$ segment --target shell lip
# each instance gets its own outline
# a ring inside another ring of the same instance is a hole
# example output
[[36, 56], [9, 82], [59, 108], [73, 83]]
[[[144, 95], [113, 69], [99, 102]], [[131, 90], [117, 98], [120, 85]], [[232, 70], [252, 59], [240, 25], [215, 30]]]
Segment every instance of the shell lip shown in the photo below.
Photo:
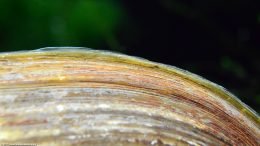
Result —
[[[259, 114], [250, 107], [244, 103], [237, 97], [233, 94], [231, 93], [225, 88], [202, 77], [198, 75], [171, 65], [168, 65], [151, 61], [140, 57], [132, 56], [128, 56], [119, 52], [104, 50], [97, 50], [85, 47], [83, 47], [61, 46], [63, 47], [47, 47], [41, 48], [34, 50], [26, 50], [10, 52], [4, 52], [0, 53], [0, 57], [4, 57], [7, 55], [15, 54], [32, 53], [46, 53], [51, 52], [64, 53], [64, 54], [73, 52], [80, 53], [98, 53], [102, 55], [105, 55], [113, 57], [117, 57], [120, 62], [120, 60], [125, 60], [133, 64], [137, 64], [141, 66], [158, 66], [158, 70], [159, 69], [166, 72], [169, 71], [177, 74], [187, 79], [197, 83], [204, 87], [208, 89], [211, 89], [219, 95], [221, 96], [222, 95], [226, 97], [230, 97], [232, 101], [226, 101], [235, 107], [239, 110], [244, 110], [248, 111], [244, 114], [251, 118], [259, 124], [260, 118], [259, 119]], [[237, 108], [239, 107], [242, 108], [242, 109]], [[233, 103], [231, 102], [235, 102], [235, 104]]]

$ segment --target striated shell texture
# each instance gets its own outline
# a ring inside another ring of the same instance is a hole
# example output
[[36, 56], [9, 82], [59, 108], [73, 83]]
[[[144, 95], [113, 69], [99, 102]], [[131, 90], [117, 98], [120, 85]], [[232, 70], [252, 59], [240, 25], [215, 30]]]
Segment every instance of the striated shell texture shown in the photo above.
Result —
[[153, 62], [143, 59], [110, 52], [91, 50], [84, 48], [62, 47], [64, 48], [46, 48], [33, 51], [13, 52], [0, 54], [0, 144], [36, 144], [40, 146], [100, 145], [192, 145], [240, 145], [255, 146], [260, 145], [260, 120], [257, 114], [222, 87], [191, 73], [175, 67]]

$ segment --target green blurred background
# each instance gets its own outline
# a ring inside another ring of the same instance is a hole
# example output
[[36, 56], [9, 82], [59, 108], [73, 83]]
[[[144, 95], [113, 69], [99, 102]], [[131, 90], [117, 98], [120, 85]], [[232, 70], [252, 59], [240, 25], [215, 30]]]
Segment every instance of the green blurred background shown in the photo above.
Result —
[[179, 0], [160, 0], [148, 1], [126, 0], [122, 1], [116, 0], [0, 0], [0, 52], [23, 50], [29, 50], [43, 47], [58, 46], [78, 46], [106, 50], [111, 50], [145, 58], [155, 61], [176, 66], [185, 69], [202, 76], [225, 87], [258, 112], [260, 112], [260, 88], [259, 84], [260, 78], [260, 59], [258, 51], [260, 46], [260, 10], [256, 0], [238, 0], [234, 1], [218, 0], [199, 0], [195, 1]]

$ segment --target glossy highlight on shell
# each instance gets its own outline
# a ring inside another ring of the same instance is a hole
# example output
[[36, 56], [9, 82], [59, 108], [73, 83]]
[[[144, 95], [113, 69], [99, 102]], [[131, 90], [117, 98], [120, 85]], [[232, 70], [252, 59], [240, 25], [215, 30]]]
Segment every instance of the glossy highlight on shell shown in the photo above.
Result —
[[33, 51], [13, 52], [0, 54], [0, 144], [22, 144], [26, 143], [44, 146], [97, 145], [217, 145], [260, 145], [259, 116], [234, 96], [222, 87], [193, 74], [175, 67], [153, 62], [143, 59], [115, 53], [79, 48], [66, 47], [64, 48], [46, 48]]

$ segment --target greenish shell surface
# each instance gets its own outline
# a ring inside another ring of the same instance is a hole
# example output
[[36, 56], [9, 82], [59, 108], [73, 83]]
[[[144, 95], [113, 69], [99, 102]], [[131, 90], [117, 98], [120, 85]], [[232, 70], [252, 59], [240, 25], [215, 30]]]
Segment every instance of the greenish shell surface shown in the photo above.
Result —
[[259, 127], [259, 115], [222, 87], [190, 72], [171, 66], [153, 62], [144, 59], [111, 52], [69, 47], [57, 48], [53, 47], [32, 51], [10, 52], [0, 54], [0, 144], [5, 143], [17, 144], [22, 143], [33, 143], [43, 145], [159, 145], [259, 145], [260, 132]]

